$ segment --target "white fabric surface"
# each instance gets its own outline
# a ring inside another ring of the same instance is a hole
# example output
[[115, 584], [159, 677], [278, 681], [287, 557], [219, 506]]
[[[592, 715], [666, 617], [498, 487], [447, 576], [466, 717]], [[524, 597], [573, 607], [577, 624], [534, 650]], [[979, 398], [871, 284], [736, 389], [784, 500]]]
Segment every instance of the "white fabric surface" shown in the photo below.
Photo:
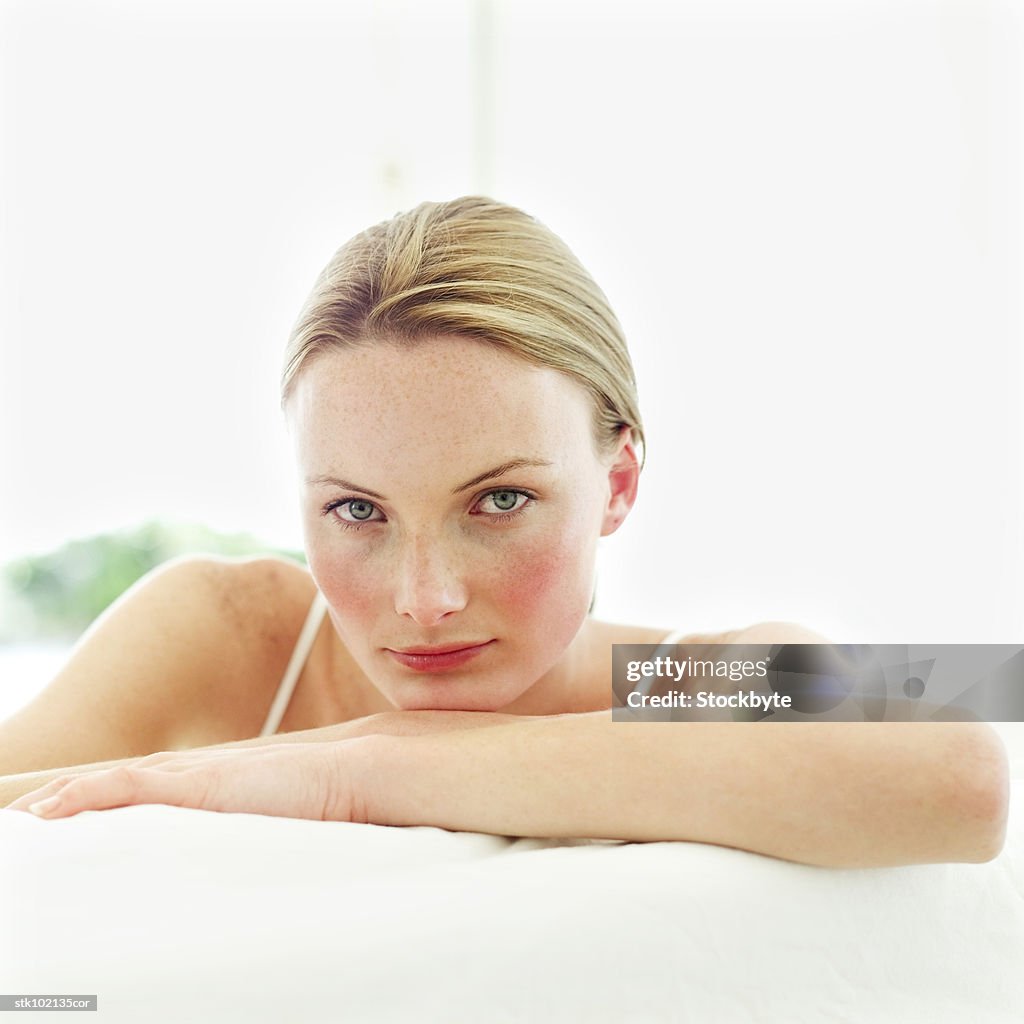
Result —
[[1024, 780], [1015, 780], [1008, 845], [994, 862], [854, 870], [822, 869], [706, 844], [512, 839], [426, 827], [402, 828], [211, 813], [161, 806], [139, 806], [45, 822], [23, 812], [0, 811], [0, 993], [98, 995], [97, 1021], [151, 1022], [502, 1021], [900, 1022], [1020, 1022], [1024, 1011]]

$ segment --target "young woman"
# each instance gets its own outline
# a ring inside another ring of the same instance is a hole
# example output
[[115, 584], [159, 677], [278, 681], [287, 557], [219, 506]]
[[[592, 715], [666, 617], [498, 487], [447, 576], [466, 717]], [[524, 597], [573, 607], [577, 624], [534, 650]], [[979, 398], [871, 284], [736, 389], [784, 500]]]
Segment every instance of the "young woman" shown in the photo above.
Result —
[[628, 346], [605, 297], [561, 240], [525, 213], [486, 198], [422, 205], [351, 239], [325, 268], [290, 338], [282, 381], [282, 405], [295, 446], [309, 571], [282, 560], [191, 558], [165, 565], [132, 588], [87, 631], [64, 669], [40, 697], [0, 727], [0, 802], [50, 818], [146, 802], [220, 811], [447, 828], [510, 835], [702, 841], [817, 865], [856, 866], [992, 859], [1003, 845], [1008, 797], [1007, 757], [994, 730], [981, 723], [675, 723], [671, 726], [612, 721], [611, 644], [679, 642], [812, 643], [823, 639], [787, 623], [766, 623], [709, 637], [666, 635], [666, 629], [608, 623], [590, 618], [598, 539], [620, 528], [636, 498], [644, 438]]

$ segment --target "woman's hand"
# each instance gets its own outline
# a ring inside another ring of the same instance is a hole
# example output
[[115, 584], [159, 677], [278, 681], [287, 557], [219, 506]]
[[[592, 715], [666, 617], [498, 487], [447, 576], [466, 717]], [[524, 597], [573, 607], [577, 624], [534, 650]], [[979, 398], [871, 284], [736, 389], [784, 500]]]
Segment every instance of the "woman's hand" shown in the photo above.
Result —
[[162, 804], [223, 812], [248, 813], [319, 820], [365, 821], [365, 803], [360, 791], [366, 738], [330, 742], [275, 744], [243, 749], [160, 752], [114, 768], [62, 776], [25, 795], [8, 806], [10, 810], [29, 810], [45, 818], [67, 817], [86, 810], [102, 810], [138, 804]]

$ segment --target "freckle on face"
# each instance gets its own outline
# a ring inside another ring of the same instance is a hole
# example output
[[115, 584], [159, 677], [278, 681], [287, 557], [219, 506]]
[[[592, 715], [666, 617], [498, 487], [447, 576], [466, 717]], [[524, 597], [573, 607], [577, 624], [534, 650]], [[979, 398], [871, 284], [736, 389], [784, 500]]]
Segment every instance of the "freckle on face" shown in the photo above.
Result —
[[[583, 553], [580, 540], [575, 533], [566, 531], [562, 536], [542, 538], [528, 544], [517, 544], [498, 565], [475, 574], [473, 601], [490, 603], [493, 611], [502, 611], [518, 624], [541, 628], [545, 634], [571, 639], [579, 625], [575, 599], [587, 589], [586, 581], [578, 582]], [[339, 552], [321, 569], [311, 564], [329, 603], [354, 622], [372, 622], [381, 611], [381, 590], [388, 591], [390, 584], [368, 571], [361, 557], [346, 557]], [[589, 605], [589, 591], [585, 596]]]
[[[411, 679], [381, 648], [431, 641], [497, 638], [492, 668], [468, 667], [464, 678], [475, 682], [452, 700], [511, 701], [556, 664], [576, 635], [589, 607], [601, 501], [600, 466], [592, 467], [591, 400], [578, 385], [553, 370], [542, 371], [478, 343], [449, 339], [406, 351], [378, 347], [320, 357], [299, 379], [293, 412], [300, 461], [310, 476], [330, 471], [382, 491], [391, 507], [388, 526], [359, 533], [342, 532], [320, 513], [319, 498], [310, 504], [306, 550], [313, 575], [328, 601], [338, 633], [371, 680], [391, 698], [423, 701], [427, 683]], [[535, 516], [526, 515], [521, 525], [491, 528], [470, 519], [453, 504], [446, 488], [515, 454], [552, 460], [558, 469], [535, 475], [540, 498]], [[450, 556], [466, 606], [429, 627], [396, 610], [402, 546], [410, 526], [460, 524], [433, 537]]]
[[580, 576], [586, 554], [585, 542], [575, 531], [566, 530], [561, 535], [517, 551], [515, 567], [502, 587], [504, 602], [520, 621], [530, 621], [532, 628], [567, 645], [578, 630], [580, 623], [579, 601], [584, 600], [584, 611], [589, 603], [589, 582]]

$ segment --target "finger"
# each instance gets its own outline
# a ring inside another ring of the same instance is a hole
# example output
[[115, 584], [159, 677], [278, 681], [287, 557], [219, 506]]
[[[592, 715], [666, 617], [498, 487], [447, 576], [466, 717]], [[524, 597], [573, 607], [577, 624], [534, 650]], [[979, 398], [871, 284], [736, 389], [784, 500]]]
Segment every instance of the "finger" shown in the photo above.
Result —
[[56, 794], [74, 780], [92, 773], [76, 773], [55, 779], [22, 796], [5, 807], [5, 809], [27, 811], [32, 804], [48, 798]]
[[[28, 811], [31, 805], [49, 798], [53, 796], [74, 780], [107, 771], [112, 769], [95, 769], [88, 772], [73, 772], [50, 781], [23, 795], [3, 808], [9, 810]], [[185, 770], [195, 766], [201, 758], [191, 752], [171, 752], [160, 751], [138, 759], [133, 764], [145, 767], [161, 766], [165, 770]], [[220, 751], [202, 751], [202, 755], [223, 753]]]
[[101, 810], [138, 804], [157, 803], [184, 806], [197, 806], [194, 779], [180, 774], [127, 765], [84, 775], [71, 780], [55, 794], [46, 800], [31, 804], [28, 809], [39, 816], [50, 819], [71, 816], [85, 810]]
[[[165, 772], [184, 772], [202, 765], [237, 757], [239, 752], [231, 749], [211, 749], [201, 748], [194, 751], [159, 751], [133, 761], [131, 765], [147, 768], [157, 767]], [[88, 772], [73, 772], [52, 780], [25, 794], [3, 808], [9, 810], [28, 811], [33, 804], [43, 801], [55, 795], [74, 780], [104, 773], [114, 769], [96, 769]], [[290, 744], [267, 745], [275, 749], [292, 749]]]

